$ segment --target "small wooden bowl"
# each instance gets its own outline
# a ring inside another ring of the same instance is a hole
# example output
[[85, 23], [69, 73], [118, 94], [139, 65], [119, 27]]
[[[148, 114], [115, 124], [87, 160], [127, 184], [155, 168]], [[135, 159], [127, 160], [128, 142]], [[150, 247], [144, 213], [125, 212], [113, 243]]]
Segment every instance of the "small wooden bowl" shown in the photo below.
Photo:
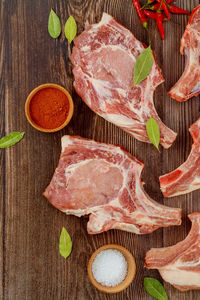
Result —
[[[102, 292], [107, 293], [117, 293], [122, 291], [128, 287], [134, 279], [136, 271], [136, 267], [135, 260], [132, 254], [125, 248], [119, 245], [113, 244], [108, 244], [110, 245], [105, 245], [96, 250], [92, 255], [89, 261], [88, 266], [88, 275], [90, 280], [94, 287], [95, 287]], [[97, 282], [93, 276], [92, 267], [93, 262], [97, 254], [104, 250], [108, 250], [106, 249], [111, 249], [120, 251], [124, 256], [127, 262], [128, 267], [127, 274], [125, 278], [121, 283], [117, 285], [112, 287], [104, 286]]]
[[[36, 129], [40, 131], [49, 133], [56, 132], [64, 128], [70, 121], [72, 117], [74, 109], [74, 106], [72, 98], [68, 91], [61, 86], [56, 84], [50, 83], [46, 83], [48, 84], [43, 84], [37, 87], [33, 90], [32, 91], [27, 98], [25, 105], [25, 112], [28, 122]], [[43, 89], [47, 89], [45, 88], [54, 88], [59, 90], [64, 93], [67, 97], [69, 102], [69, 112], [66, 119], [62, 125], [58, 127], [53, 129], [49, 129], [43, 128], [36, 124], [32, 119], [30, 113], [30, 104], [33, 97], [37, 92]]]

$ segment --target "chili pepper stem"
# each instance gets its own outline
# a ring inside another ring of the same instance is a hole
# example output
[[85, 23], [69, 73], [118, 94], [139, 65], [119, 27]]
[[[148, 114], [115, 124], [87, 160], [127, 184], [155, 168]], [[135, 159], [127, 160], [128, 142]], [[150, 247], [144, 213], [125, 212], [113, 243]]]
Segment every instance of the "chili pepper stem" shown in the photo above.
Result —
[[151, 49], [151, 42], [150, 33], [148, 29], [149, 28], [146, 28], [148, 37], [149, 45]]
[[147, 3], [143, 5], [140, 9], [141, 10], [143, 10], [147, 8], [148, 6], [148, 4]]
[[140, 9], [142, 10], [146, 8], [153, 2], [154, 2], [154, 0], [152, 1], [153, 0], [148, 0]]
[[157, 11], [159, 14], [161, 11], [161, 10], [164, 0], [162, 0], [160, 4], [160, 6], [158, 10]]

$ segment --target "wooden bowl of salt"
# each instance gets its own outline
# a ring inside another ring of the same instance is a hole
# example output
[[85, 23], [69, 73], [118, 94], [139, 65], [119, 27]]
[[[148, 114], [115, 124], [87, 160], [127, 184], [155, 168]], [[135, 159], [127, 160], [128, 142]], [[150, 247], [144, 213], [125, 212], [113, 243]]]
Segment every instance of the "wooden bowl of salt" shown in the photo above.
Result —
[[90, 280], [94, 287], [102, 292], [107, 293], [117, 293], [122, 291], [128, 287], [134, 279], [136, 271], [136, 267], [135, 260], [132, 254], [125, 248], [119, 245], [113, 244], [108, 244], [110, 245], [105, 245], [96, 250], [92, 255], [89, 261], [88, 266], [88, 275]]

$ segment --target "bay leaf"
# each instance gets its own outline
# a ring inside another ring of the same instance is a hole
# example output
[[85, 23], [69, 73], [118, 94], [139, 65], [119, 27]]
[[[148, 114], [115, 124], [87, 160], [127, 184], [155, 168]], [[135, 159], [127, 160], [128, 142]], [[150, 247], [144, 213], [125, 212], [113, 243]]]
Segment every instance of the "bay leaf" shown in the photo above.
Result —
[[49, 15], [48, 24], [48, 31], [50, 35], [52, 38], [56, 38], [59, 37], [59, 36], [61, 32], [61, 25], [60, 20], [59, 18], [53, 10], [52, 8]]
[[159, 300], [168, 300], [168, 297], [165, 290], [163, 286], [158, 280], [154, 278], [147, 277], [145, 278], [144, 279], [144, 287], [147, 293], [153, 297], [154, 299]]
[[146, 128], [147, 134], [149, 138], [149, 139], [155, 147], [159, 150], [160, 136], [160, 131], [159, 126], [157, 122], [154, 118], [150, 118], [146, 123]]
[[70, 254], [72, 250], [72, 241], [70, 236], [66, 229], [63, 227], [60, 235], [59, 244], [59, 251], [61, 255], [62, 256], [66, 259]]
[[65, 35], [70, 44], [71, 44], [71, 43], [75, 37], [77, 33], [77, 25], [75, 20], [73, 16], [70, 16], [66, 22], [65, 25]]
[[154, 59], [152, 51], [150, 46], [147, 48], [137, 57], [134, 69], [133, 80], [133, 86], [135, 86], [139, 84], [141, 82], [147, 77], [151, 70]]
[[14, 145], [22, 139], [24, 135], [24, 132], [11, 132], [11, 133], [4, 137], [0, 139], [0, 148], [6, 148]]

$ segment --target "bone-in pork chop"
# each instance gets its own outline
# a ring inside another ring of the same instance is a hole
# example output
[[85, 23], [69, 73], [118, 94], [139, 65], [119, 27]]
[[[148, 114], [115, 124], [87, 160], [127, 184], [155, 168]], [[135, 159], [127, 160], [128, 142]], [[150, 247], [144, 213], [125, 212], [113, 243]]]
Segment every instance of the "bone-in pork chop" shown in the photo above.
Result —
[[185, 163], [184, 163], [178, 168], [172, 172], [164, 175], [160, 177], [160, 184], [162, 192], [165, 197], [171, 197], [179, 195], [188, 193], [192, 191], [200, 188], [200, 117], [190, 128], [190, 133], [193, 139], [192, 149], [188, 158]]
[[173, 246], [164, 248], [154, 248], [148, 251], [146, 254], [145, 262], [148, 269], [158, 269], [163, 279], [171, 284], [176, 288], [182, 291], [193, 289], [200, 289], [200, 213], [193, 213], [188, 216], [192, 223], [191, 229], [187, 237], [182, 241]]
[[200, 5], [194, 9], [184, 34], [181, 40], [181, 44], [180, 51], [182, 55], [184, 54], [186, 58], [185, 70], [178, 82], [175, 85], [169, 92], [169, 96], [181, 102], [185, 101], [194, 96], [197, 96], [200, 92]]
[[181, 210], [179, 209], [166, 207], [155, 202], [145, 193], [141, 180], [141, 173], [145, 165], [120, 147], [101, 143], [78, 137], [64, 136], [62, 139], [62, 151], [58, 166], [51, 181], [44, 194], [51, 204], [65, 213], [78, 216], [89, 215], [89, 220], [87, 228], [90, 234], [98, 233], [112, 229], [119, 229], [140, 234], [152, 233], [156, 228], [181, 224]]
[[127, 29], [121, 25], [112, 17], [104, 12], [101, 22], [88, 26], [74, 41], [75, 45], [73, 49], [71, 60], [74, 65], [73, 72], [75, 78], [74, 85], [76, 91], [87, 105], [96, 113], [102, 117], [118, 126], [139, 140], [145, 142], [150, 142], [146, 132], [146, 122], [151, 116], [158, 122], [161, 133], [161, 143], [165, 149], [170, 147], [176, 137], [175, 133], [162, 123], [155, 109], [153, 101], [153, 94], [156, 87], [164, 81], [160, 69], [154, 60], [151, 72], [145, 80], [134, 88], [133, 85], [133, 72], [136, 59], [145, 48], [143, 44], [135, 38], [133, 34]]

